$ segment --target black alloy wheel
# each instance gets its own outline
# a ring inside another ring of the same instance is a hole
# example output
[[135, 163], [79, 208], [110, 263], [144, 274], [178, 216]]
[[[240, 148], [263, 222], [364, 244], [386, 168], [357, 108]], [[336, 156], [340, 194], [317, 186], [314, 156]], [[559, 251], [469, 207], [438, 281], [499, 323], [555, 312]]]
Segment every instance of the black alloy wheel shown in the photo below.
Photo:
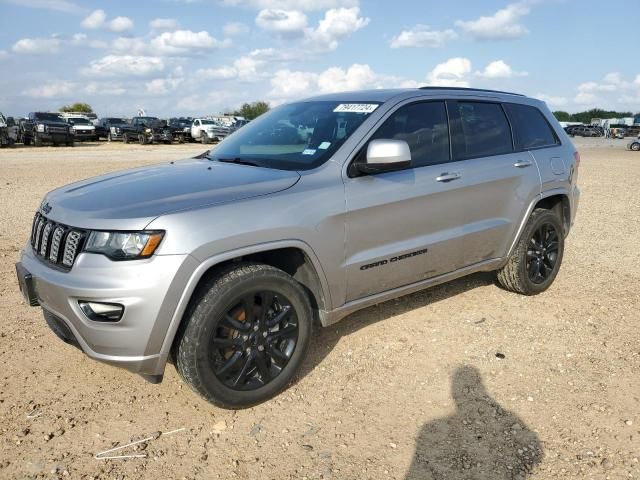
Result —
[[297, 313], [289, 300], [283, 294], [270, 291], [254, 291], [228, 306], [224, 315], [212, 333], [209, 363], [212, 370], [219, 381], [229, 388], [242, 391], [253, 390], [264, 386], [276, 378], [287, 365], [295, 350], [298, 340], [298, 320]]
[[530, 239], [527, 254], [527, 271], [530, 281], [536, 284], [544, 283], [553, 273], [558, 258], [559, 246], [559, 242], [558, 233], [553, 225], [549, 223], [542, 223], [534, 232]]

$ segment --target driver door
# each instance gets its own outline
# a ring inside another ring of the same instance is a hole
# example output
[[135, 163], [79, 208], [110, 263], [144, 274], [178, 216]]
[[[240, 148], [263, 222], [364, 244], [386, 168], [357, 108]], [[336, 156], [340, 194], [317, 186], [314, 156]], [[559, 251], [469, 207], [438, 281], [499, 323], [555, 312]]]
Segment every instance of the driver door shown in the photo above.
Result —
[[[389, 115], [382, 125], [369, 139], [391, 139], [404, 140], [409, 144], [412, 160], [410, 167], [402, 170], [366, 175], [352, 174], [345, 179], [346, 209], [346, 250], [347, 302], [456, 270], [463, 265], [463, 247], [465, 231], [462, 227], [465, 202], [460, 192], [465, 186], [463, 162], [451, 162], [448, 118], [444, 101], [424, 101], [405, 104]], [[358, 158], [366, 152], [366, 143]]]

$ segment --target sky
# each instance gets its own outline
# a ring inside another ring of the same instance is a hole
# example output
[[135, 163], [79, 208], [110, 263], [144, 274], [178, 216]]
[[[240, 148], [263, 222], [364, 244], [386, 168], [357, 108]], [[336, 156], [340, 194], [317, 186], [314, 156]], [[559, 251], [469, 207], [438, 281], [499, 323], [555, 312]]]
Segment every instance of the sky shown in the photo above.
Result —
[[156, 116], [195, 116], [222, 113], [251, 101], [266, 100], [273, 106], [320, 93], [377, 88], [412, 88], [429, 85], [488, 88], [518, 92], [545, 100], [551, 109], [575, 112], [595, 107], [640, 112], [640, 62], [634, 46], [638, 33], [638, 0], [619, 0], [613, 3], [594, 0], [526, 0], [513, 2], [494, 0], [393, 0], [148, 0], [99, 2], [88, 0], [0, 0], [0, 109], [5, 115], [22, 116], [31, 111], [54, 110], [72, 102], [88, 102], [100, 116], [134, 116], [140, 108]]

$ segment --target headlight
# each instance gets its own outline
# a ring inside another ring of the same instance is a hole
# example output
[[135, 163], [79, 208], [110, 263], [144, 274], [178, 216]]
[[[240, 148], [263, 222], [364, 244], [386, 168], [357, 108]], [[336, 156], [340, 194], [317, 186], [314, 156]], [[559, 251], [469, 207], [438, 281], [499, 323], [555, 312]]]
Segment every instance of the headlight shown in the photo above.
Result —
[[38, 124], [37, 127], [37, 131], [41, 133], [45, 132], [46, 128], [47, 127], [43, 124]]
[[146, 127], [145, 132], [150, 133], [151, 132], [151, 128], [147, 128]]
[[118, 232], [92, 231], [89, 236], [84, 250], [87, 252], [102, 254], [113, 260], [129, 260], [147, 258], [151, 256], [155, 251], [163, 238], [164, 232], [160, 231]]

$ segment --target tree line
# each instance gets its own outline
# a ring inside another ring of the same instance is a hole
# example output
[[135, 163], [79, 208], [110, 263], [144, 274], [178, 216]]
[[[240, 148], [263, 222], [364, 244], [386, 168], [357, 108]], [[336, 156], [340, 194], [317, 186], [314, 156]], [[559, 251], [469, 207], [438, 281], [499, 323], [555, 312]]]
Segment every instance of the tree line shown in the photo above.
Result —
[[586, 124], [589, 124], [593, 118], [599, 118], [603, 119], [614, 118], [632, 117], [639, 116], [640, 113], [633, 114], [629, 111], [624, 112], [612, 111], [596, 108], [582, 112], [571, 114], [565, 111], [554, 111], [553, 113], [558, 121], [571, 122], [578, 122]]

